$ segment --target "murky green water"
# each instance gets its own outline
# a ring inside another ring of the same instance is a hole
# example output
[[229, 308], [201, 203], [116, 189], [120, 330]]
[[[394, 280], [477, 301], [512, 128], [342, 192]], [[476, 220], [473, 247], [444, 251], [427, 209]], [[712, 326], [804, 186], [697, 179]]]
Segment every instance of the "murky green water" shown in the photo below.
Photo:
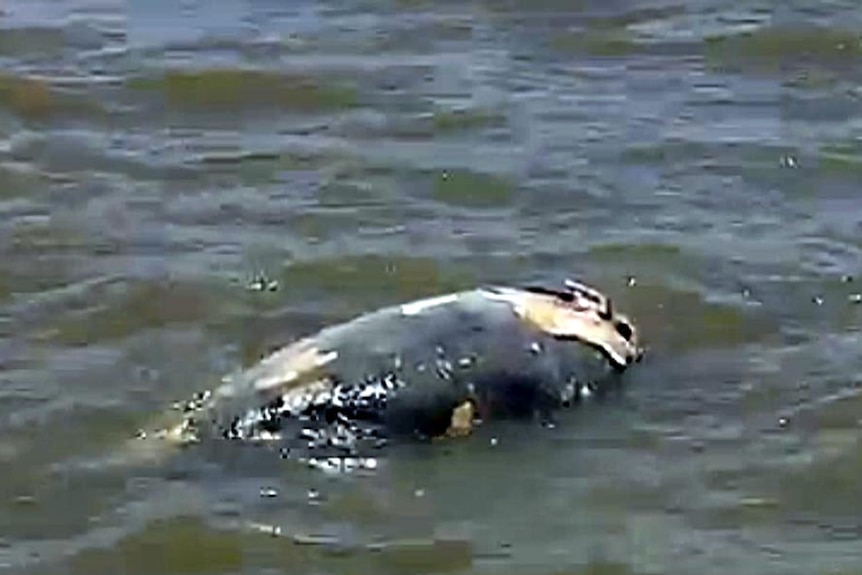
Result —
[[[0, 570], [16, 574], [427, 573], [581, 574], [734, 573], [829, 575], [862, 573], [862, 349], [860, 345], [862, 270], [862, 9], [856, 1], [611, 0], [430, 2], [421, 0], [144, 2], [13, 0], [0, 7]], [[163, 409], [292, 338], [380, 305], [491, 281], [557, 280], [579, 275], [611, 292], [641, 325], [652, 351], [621, 394], [568, 414], [555, 430], [500, 424], [459, 443], [394, 449], [372, 473], [330, 477], [280, 460], [265, 449], [190, 451], [163, 465], [101, 468], [98, 459]], [[250, 292], [245, 283], [261, 272], [280, 283], [277, 291]]]

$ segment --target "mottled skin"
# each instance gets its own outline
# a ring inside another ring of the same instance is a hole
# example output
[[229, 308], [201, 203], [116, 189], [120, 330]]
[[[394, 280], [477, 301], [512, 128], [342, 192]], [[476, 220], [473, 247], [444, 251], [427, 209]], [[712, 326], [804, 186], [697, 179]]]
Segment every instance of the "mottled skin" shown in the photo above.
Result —
[[[475, 418], [548, 416], [554, 410], [577, 399], [584, 385], [597, 385], [617, 375], [642, 356], [634, 328], [627, 319], [614, 313], [607, 297], [586, 286], [569, 282], [564, 290], [499, 288], [489, 287], [385, 308], [329, 328], [277, 351], [249, 369], [228, 378], [221, 387], [190, 404], [182, 424], [163, 430], [161, 436], [182, 442], [220, 436], [256, 439], [276, 437], [281, 426], [295, 419], [374, 424], [390, 435], [442, 436], [468, 434]], [[335, 395], [346, 398], [372, 398], [334, 400]]]

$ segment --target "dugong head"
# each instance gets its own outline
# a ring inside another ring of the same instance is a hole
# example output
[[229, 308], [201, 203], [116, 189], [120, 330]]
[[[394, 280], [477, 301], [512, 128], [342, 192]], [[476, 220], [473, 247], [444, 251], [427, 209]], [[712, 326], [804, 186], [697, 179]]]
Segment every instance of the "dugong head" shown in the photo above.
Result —
[[604, 354], [615, 368], [622, 370], [642, 358], [644, 351], [639, 342], [638, 330], [628, 318], [615, 310], [609, 297], [592, 287], [577, 281], [566, 280], [560, 290], [543, 287], [524, 287], [525, 296], [518, 307], [519, 314], [538, 328], [558, 339], [582, 342], [595, 348]]

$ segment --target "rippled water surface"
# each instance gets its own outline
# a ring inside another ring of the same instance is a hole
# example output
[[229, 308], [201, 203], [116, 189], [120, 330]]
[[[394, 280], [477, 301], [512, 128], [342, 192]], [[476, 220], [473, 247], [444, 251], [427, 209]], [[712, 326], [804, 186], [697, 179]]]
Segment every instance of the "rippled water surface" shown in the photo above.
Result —
[[[16, 574], [427, 573], [581, 574], [661, 573], [862, 574], [862, 347], [862, 270], [862, 8], [854, 0], [536, 0], [432, 1], [224, 0], [201, 1], [10, 0], [0, 6], [0, 569]], [[281, 460], [265, 449], [189, 450], [162, 465], [105, 466], [100, 459], [167, 407], [295, 337], [378, 306], [490, 281], [556, 280], [575, 275], [602, 287], [636, 318], [652, 350], [621, 394], [568, 413], [554, 430], [517, 424], [490, 426], [463, 442], [392, 449], [374, 471], [332, 476]], [[247, 282], [260, 273], [279, 282], [276, 291], [249, 291]]]

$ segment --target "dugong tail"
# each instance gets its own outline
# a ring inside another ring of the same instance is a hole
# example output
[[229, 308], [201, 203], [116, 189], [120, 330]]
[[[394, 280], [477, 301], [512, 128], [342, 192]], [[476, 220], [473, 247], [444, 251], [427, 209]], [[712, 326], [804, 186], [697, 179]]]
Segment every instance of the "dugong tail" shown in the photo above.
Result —
[[247, 409], [259, 407], [266, 398], [294, 389], [298, 391], [319, 380], [319, 370], [336, 357], [321, 350], [315, 344], [315, 338], [305, 338], [272, 353], [253, 366], [227, 374], [217, 388], [195, 394], [191, 399], [174, 406], [147, 423], [145, 427], [131, 434], [117, 447], [98, 459], [93, 465], [112, 466], [155, 465], [163, 463], [186, 447], [212, 436], [218, 429], [212, 429], [212, 423], [241, 413]]

